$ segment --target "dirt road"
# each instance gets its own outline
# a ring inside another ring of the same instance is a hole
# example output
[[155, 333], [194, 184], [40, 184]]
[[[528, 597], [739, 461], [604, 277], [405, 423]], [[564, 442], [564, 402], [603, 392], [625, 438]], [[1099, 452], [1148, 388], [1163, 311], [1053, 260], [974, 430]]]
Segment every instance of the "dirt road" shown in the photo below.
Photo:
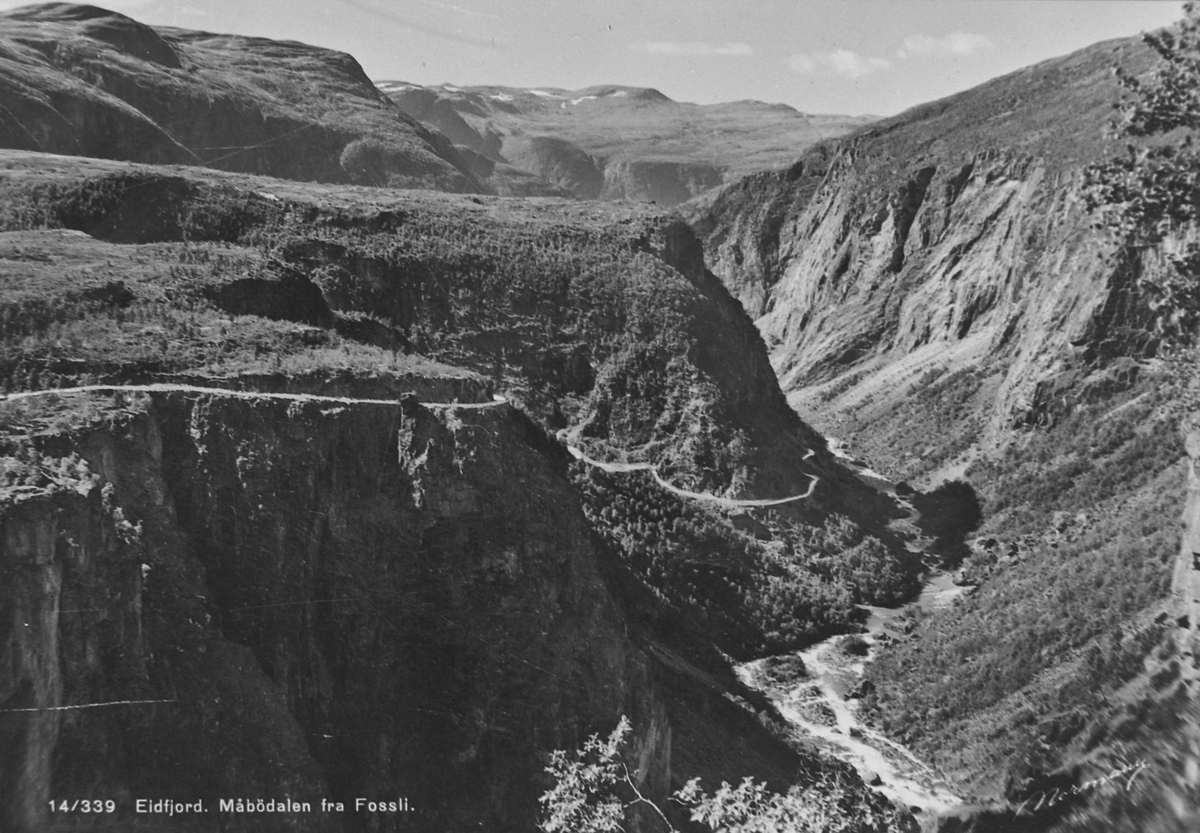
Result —
[[[680, 488], [662, 478], [659, 474], [655, 465], [648, 463], [609, 463], [596, 460], [587, 456], [578, 447], [567, 445], [568, 450], [575, 458], [595, 467], [611, 472], [649, 471], [656, 482], [664, 488], [674, 493], [691, 499], [705, 501], [731, 508], [773, 506], [804, 499], [811, 496], [819, 480], [816, 475], [807, 475], [812, 478], [807, 492], [793, 496], [775, 499], [729, 499], [706, 493], [700, 493]], [[807, 459], [814, 453], [810, 450], [803, 459]]]
[[[190, 393], [251, 400], [275, 400], [340, 404], [359, 404], [397, 406], [401, 404], [401, 400], [344, 397], [302, 393], [284, 393], [240, 390], [172, 383], [156, 383], [144, 385], [91, 385], [11, 393], [0, 397], [0, 402], [9, 402], [51, 395], [68, 395], [86, 393], [140, 392], [145, 393]], [[423, 407], [451, 409], [479, 409], [507, 404], [507, 399], [494, 397], [493, 401], [476, 403], [441, 403], [419, 402]]]

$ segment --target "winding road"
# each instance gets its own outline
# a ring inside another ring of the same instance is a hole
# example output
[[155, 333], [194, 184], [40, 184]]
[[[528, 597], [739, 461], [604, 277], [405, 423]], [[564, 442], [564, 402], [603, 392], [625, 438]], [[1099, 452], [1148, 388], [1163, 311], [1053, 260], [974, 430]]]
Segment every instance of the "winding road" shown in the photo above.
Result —
[[[812, 495], [819, 479], [816, 475], [807, 475], [812, 478], [807, 493], [776, 499], [735, 499], [725, 498], [706, 493], [695, 492], [677, 487], [661, 477], [655, 465], [648, 463], [608, 463], [590, 458], [575, 446], [567, 445], [568, 450], [575, 458], [593, 466], [609, 472], [649, 471], [656, 482], [664, 488], [674, 493], [691, 499], [705, 501], [732, 508], [773, 506], [808, 498]], [[815, 453], [810, 449], [803, 459], [807, 459]]]
[[[293, 402], [313, 402], [346, 405], [370, 405], [397, 406], [402, 404], [402, 400], [346, 397], [304, 393], [290, 393], [251, 391], [176, 383], [114, 385], [101, 384], [18, 392], [3, 395], [0, 399], [1, 403], [54, 395], [127, 392], [132, 393], [185, 393], [218, 396], [247, 400], [279, 400]], [[682, 489], [662, 478], [654, 465], [647, 463], [606, 463], [589, 458], [578, 448], [568, 445], [568, 450], [574, 457], [609, 472], [650, 471], [656, 482], [666, 489], [687, 498], [705, 501], [732, 508], [773, 506], [807, 498], [812, 495], [819, 479], [814, 474], [807, 493], [776, 499], [738, 500]], [[446, 403], [418, 402], [421, 406], [432, 409], [449, 409], [456, 410], [489, 408], [508, 404], [507, 398], [495, 395], [491, 401], [472, 403]], [[803, 459], [811, 457], [815, 451], [810, 449]]]

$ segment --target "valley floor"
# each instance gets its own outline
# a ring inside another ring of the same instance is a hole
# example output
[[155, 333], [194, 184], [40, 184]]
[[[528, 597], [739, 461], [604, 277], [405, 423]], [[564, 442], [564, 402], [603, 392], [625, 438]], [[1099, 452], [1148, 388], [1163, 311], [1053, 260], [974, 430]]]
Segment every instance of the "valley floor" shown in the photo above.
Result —
[[[835, 636], [791, 655], [800, 659], [804, 672], [798, 679], [781, 679], [769, 669], [779, 658], [767, 658], [741, 664], [736, 668], [740, 680], [769, 698], [799, 738], [815, 743], [823, 751], [853, 766], [868, 784], [897, 804], [925, 818], [935, 818], [963, 808], [965, 802], [947, 778], [906, 747], [866, 723], [859, 714], [865, 669], [873, 654], [892, 641], [904, 637], [902, 617], [914, 607], [930, 613], [947, 607], [968, 590], [954, 583], [951, 576], [936, 569], [929, 574], [918, 597], [908, 605], [896, 608], [860, 605], [868, 614], [865, 633], [860, 637]], [[853, 468], [864, 482], [896, 499], [910, 514], [892, 525], [909, 533], [916, 533], [920, 514], [906, 499], [896, 496], [894, 483], [853, 457], [847, 444], [831, 436], [827, 441], [830, 451]], [[921, 540], [909, 546], [916, 552], [924, 549]]]
[[[793, 683], [774, 683], [765, 672], [766, 659], [738, 665], [738, 677], [747, 685], [765, 694], [796, 732], [797, 737], [814, 742], [823, 751], [855, 767], [866, 782], [899, 806], [911, 808], [922, 815], [937, 816], [962, 807], [964, 802], [945, 778], [911, 751], [860, 720], [856, 700], [847, 698], [862, 678], [865, 660], [846, 653], [846, 637], [836, 637], [794, 654], [803, 661], [807, 673], [804, 679]], [[878, 631], [867, 634], [869, 644], [884, 630], [881, 623]], [[935, 582], [930, 582], [926, 592], [941, 593]]]

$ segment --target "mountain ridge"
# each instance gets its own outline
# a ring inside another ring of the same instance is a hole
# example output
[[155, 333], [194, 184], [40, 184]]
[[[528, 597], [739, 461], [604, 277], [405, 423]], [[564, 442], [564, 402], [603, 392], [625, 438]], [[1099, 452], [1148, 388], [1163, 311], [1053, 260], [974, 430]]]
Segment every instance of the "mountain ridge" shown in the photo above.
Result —
[[[514, 163], [584, 199], [645, 199], [667, 206], [678, 204], [745, 172], [782, 166], [809, 144], [841, 134], [873, 118], [805, 114], [785, 105], [749, 100], [707, 105], [676, 102], [655, 89], [615, 85], [595, 85], [574, 91], [548, 87], [462, 86], [448, 84], [426, 87], [399, 81], [379, 81], [376, 85], [404, 111], [446, 134], [458, 145], [496, 161]], [[530, 152], [529, 143], [553, 142], [553, 146]]]

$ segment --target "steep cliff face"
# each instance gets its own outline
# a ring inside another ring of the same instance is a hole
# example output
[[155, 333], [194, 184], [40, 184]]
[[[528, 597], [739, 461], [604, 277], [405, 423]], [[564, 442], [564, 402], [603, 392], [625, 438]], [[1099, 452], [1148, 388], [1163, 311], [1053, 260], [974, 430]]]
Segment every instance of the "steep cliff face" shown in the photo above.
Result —
[[120, 14], [88, 6], [51, 3], [4, 12], [0, 51], [0, 84], [6, 104], [0, 112], [0, 144], [8, 147], [154, 163], [197, 164], [303, 180], [430, 188], [461, 192], [483, 191], [449, 141], [400, 112], [374, 88], [352, 56], [304, 45], [147, 26]]
[[1045, 164], [1024, 156], [981, 154], [956, 165], [919, 167], [889, 193], [873, 197], [846, 164], [835, 166], [800, 216], [780, 232], [789, 239], [780, 255], [787, 264], [771, 290], [760, 325], [774, 347], [783, 385], [797, 389], [878, 358], [891, 363], [925, 349], [923, 358], [903, 365], [909, 380], [933, 366], [952, 366], [1007, 355], [1012, 363], [997, 394], [997, 422], [1003, 425], [1032, 419], [1037, 385], [1078, 359], [1088, 363], [1117, 356], [1152, 357], [1157, 346], [1149, 310], [1140, 307], [1132, 283], [1151, 262], [1111, 262], [1111, 248], [1089, 228], [1090, 219], [1080, 204], [1079, 172], [1049, 172]]
[[1120, 257], [1083, 206], [1083, 167], [1102, 153], [1105, 117], [1118, 93], [1110, 71], [1115, 61], [1136, 74], [1147, 66], [1147, 49], [1134, 41], [1102, 44], [983, 85], [976, 90], [914, 109], [842, 142], [810, 152], [788, 171], [752, 177], [690, 207], [689, 217], [705, 241], [710, 265], [759, 322], [784, 387], [808, 413], [827, 410], [820, 397], [800, 393], [855, 371], [854, 384], [829, 391], [842, 411], [870, 397], [878, 405], [914, 388], [923, 373], [986, 366], [993, 398], [986, 437], [993, 441], [1005, 427], [1052, 418], [1054, 390], [1080, 383], [1090, 371], [1118, 357], [1151, 359], [1159, 348], [1153, 296], [1139, 287], [1161, 267], [1161, 251]]
[[[494, 161], [501, 161], [502, 135], [485, 127], [481, 132], [467, 122], [451, 100], [432, 89], [402, 84], [389, 84], [385, 81], [380, 88], [403, 112], [433, 127], [458, 146], [464, 147]], [[471, 115], [484, 115], [483, 108], [477, 105], [466, 108], [466, 112]]]
[[553, 136], [516, 136], [505, 139], [502, 158], [544, 180], [560, 187], [566, 193], [581, 199], [630, 200], [674, 206], [721, 184], [723, 180], [723, 171], [709, 164], [672, 159], [614, 158], [595, 157], [569, 141]]
[[[550, 748], [572, 748], [620, 714], [630, 715], [636, 731], [629, 755], [643, 788], [660, 799], [688, 773], [735, 778], [740, 769], [781, 777], [794, 762], [785, 748], [754, 737], [754, 722], [720, 697], [720, 684], [676, 656], [671, 669], [652, 659], [656, 644], [630, 617], [612, 556], [598, 550], [567, 480], [565, 453], [508, 404], [474, 409], [281, 402], [159, 394], [112, 413], [112, 426], [37, 438], [37, 458], [6, 459], [3, 604], [5, 685], [0, 729], [9, 751], [0, 767], [5, 830], [38, 831], [74, 823], [47, 813], [49, 799], [104, 794], [120, 806], [100, 827], [161, 830], [161, 821], [133, 813], [134, 799], [186, 796], [205, 801], [205, 813], [171, 819], [171, 830], [442, 830], [468, 825], [498, 830], [527, 828], [537, 811], [542, 755]], [[219, 815], [219, 798], [342, 800], [350, 810], [278, 817]], [[413, 812], [394, 816], [353, 810], [355, 798], [409, 801]], [[701, 750], [721, 736], [732, 753], [721, 761]]]

